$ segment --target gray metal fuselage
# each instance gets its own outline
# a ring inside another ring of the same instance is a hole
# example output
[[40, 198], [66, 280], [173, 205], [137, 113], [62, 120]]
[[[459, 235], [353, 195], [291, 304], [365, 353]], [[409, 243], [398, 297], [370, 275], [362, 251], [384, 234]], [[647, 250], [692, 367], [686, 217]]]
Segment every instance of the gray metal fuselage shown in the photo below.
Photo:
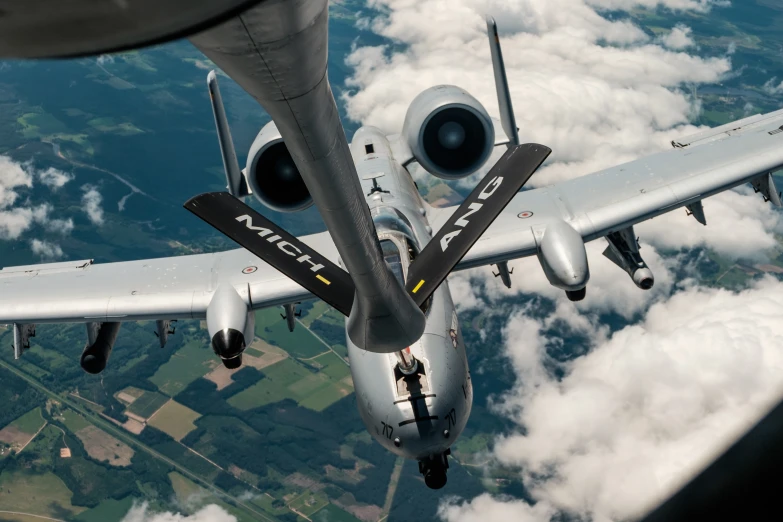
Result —
[[[351, 369], [360, 415], [370, 434], [387, 449], [406, 458], [422, 459], [445, 452], [462, 432], [470, 414], [473, 394], [464, 343], [448, 284], [444, 282], [435, 292], [427, 309], [425, 330], [421, 338], [410, 346], [410, 352], [417, 360], [420, 370], [416, 376], [406, 379], [398, 369], [397, 358], [392, 353], [377, 353], [359, 348], [346, 336]], [[431, 238], [427, 217], [429, 206], [421, 197], [410, 174], [394, 157], [386, 137], [380, 130], [372, 127], [362, 127], [352, 138], [351, 151], [362, 186], [381, 241], [399, 234], [387, 227], [384, 218], [395, 214], [410, 226], [416, 250], [421, 250]], [[403, 263], [403, 272], [407, 275], [407, 263]]]

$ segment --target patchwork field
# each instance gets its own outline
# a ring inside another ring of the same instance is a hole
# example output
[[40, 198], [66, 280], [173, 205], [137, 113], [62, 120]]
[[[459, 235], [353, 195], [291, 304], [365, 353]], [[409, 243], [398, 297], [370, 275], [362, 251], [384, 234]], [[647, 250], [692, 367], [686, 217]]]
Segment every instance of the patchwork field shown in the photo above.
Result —
[[75, 516], [87, 508], [71, 505], [72, 493], [62, 481], [54, 473], [34, 474], [21, 471], [16, 472], [4, 472], [0, 477], [0, 510], [28, 513], [59, 519]]
[[269, 345], [261, 340], [256, 340], [251, 346], [247, 348], [243, 354], [243, 363], [241, 368], [231, 370], [221, 364], [205, 375], [204, 378], [213, 382], [217, 385], [217, 389], [221, 390], [229, 386], [234, 382], [233, 375], [245, 367], [252, 367], [256, 369], [261, 370], [278, 362], [288, 357], [288, 355], [283, 349]]
[[62, 415], [62, 421], [71, 432], [75, 433], [92, 425], [80, 414], [70, 409], [64, 409]]
[[210, 348], [195, 340], [189, 342], [175, 353], [168, 362], [160, 367], [150, 380], [164, 393], [172, 397], [186, 388], [190, 383], [203, 376], [220, 364], [217, 358]]
[[127, 411], [136, 415], [144, 419], [148, 419], [169, 400], [169, 398], [161, 394], [154, 392], [146, 391], [129, 406]]
[[266, 327], [260, 337], [268, 343], [278, 346], [287, 351], [290, 355], [300, 358], [308, 358], [316, 356], [329, 349], [307, 329], [298, 323], [293, 332], [289, 332], [285, 321], [281, 320], [271, 325]]
[[311, 517], [312, 522], [360, 522], [362, 521], [351, 514], [332, 504], [328, 504]]
[[148, 422], [148, 424], [168, 434], [177, 441], [179, 441], [196, 428], [194, 422], [202, 415], [173, 400], [169, 400]]
[[335, 355], [330, 352], [312, 360], [321, 368], [314, 371], [291, 359], [287, 359], [268, 367], [264, 371], [265, 377], [255, 384], [228, 399], [229, 404], [239, 409], [248, 410], [287, 399], [293, 399], [302, 406], [317, 411], [321, 411], [338, 400], [352, 393], [353, 387], [342, 380], [349, 372], [348, 367]]
[[281, 316], [282, 311], [282, 307], [273, 307], [271, 308], [267, 308], [257, 311], [255, 315], [255, 335], [258, 337], [263, 337], [264, 335], [265, 328], [284, 321]]
[[325, 313], [330, 310], [330, 306], [323, 301], [317, 300], [307, 314], [300, 318], [300, 320], [304, 325], [309, 327], [313, 321], [317, 319]]
[[131, 459], [134, 454], [134, 450], [111, 435], [92, 425], [90, 425], [75, 432], [75, 434], [82, 442], [89, 456], [96, 460], [106, 462], [113, 466], [122, 467], [131, 465]]
[[294, 511], [302, 514], [307, 517], [311, 517], [315, 513], [329, 504], [327, 495], [323, 491], [313, 492], [308, 490], [288, 503], [289, 507]]
[[144, 390], [139, 389], [134, 387], [128, 387], [116, 393], [115, 396], [117, 399], [127, 404], [131, 404], [134, 402], [144, 394]]
[[40, 408], [35, 408], [15, 420], [0, 430], [0, 442], [9, 445], [12, 450], [19, 451], [32, 439], [45, 423], [45, 421], [42, 417]]

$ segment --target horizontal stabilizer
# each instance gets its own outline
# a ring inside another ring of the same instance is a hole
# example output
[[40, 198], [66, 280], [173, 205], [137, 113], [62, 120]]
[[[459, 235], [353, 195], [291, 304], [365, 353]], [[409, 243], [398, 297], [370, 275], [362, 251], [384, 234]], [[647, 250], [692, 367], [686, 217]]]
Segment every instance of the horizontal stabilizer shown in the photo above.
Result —
[[258, 257], [345, 315], [349, 317], [355, 293], [354, 281], [346, 271], [227, 192], [214, 192], [198, 195], [185, 202], [184, 207]]
[[420, 307], [445, 279], [457, 264], [514, 197], [520, 189], [547, 158], [552, 151], [548, 147], [537, 144], [525, 144], [510, 147], [411, 264], [406, 285], [406, 290]]

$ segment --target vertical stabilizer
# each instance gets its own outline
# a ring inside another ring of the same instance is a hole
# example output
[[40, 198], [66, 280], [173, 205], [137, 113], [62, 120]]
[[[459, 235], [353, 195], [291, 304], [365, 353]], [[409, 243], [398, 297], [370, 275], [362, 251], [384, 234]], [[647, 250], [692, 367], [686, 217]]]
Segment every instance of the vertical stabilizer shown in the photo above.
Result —
[[486, 20], [494, 73], [495, 83], [500, 113], [501, 124], [509, 140], [508, 148], [520, 144], [520, 143], [511, 100], [499, 39], [496, 22], [490, 15]]
[[248, 189], [246, 181], [239, 167], [237, 158], [218, 84], [216, 72], [213, 70], [208, 73], [207, 81], [212, 107], [216, 125], [217, 134], [227, 180], [227, 187], [230, 194], [236, 197], [243, 197], [249, 195], [250, 191]]

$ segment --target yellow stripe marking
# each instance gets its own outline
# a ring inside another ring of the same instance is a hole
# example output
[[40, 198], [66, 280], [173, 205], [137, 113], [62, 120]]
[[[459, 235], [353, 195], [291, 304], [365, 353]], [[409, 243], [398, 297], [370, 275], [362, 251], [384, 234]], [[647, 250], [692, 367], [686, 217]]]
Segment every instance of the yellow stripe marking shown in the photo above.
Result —
[[316, 278], [320, 280], [324, 283], [328, 285], [330, 285], [331, 284], [329, 280], [328, 280], [322, 276], [317, 274], [316, 277]]
[[421, 280], [415, 287], [412, 291], [412, 293], [417, 293], [417, 292], [423, 285], [425, 281], [423, 280]]

